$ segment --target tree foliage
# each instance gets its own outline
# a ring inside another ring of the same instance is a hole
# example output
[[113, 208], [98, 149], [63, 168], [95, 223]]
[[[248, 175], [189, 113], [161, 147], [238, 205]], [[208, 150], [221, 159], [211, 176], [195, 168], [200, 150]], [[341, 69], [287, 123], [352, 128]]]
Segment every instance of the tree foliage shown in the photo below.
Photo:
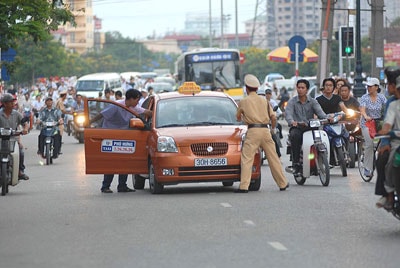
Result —
[[[152, 71], [156, 68], [166, 68], [174, 73], [174, 63], [179, 55], [175, 54], [156, 53], [149, 50], [141, 43], [133, 39], [124, 37], [118, 32], [108, 32], [106, 35], [106, 43], [101, 51], [88, 53], [83, 55], [67, 52], [61, 44], [55, 41], [40, 41], [35, 43], [33, 37], [27, 37], [21, 38], [18, 42], [15, 73], [11, 77], [13, 83], [31, 83], [34, 79], [39, 77], [60, 76], [75, 76], [79, 77], [85, 74], [97, 72], [119, 72], [136, 71], [141, 72]], [[262, 82], [268, 73], [275, 72], [280, 73], [289, 78], [295, 75], [295, 63], [281, 63], [269, 61], [266, 57], [270, 51], [252, 47], [240, 51], [245, 55], [245, 61], [242, 67], [243, 74], [250, 73], [256, 75]], [[332, 39], [331, 48], [332, 51], [331, 56], [330, 71], [335, 75], [339, 73], [338, 45], [338, 41]], [[370, 72], [371, 60], [371, 53], [368, 49], [370, 41], [366, 38], [361, 41], [363, 49], [362, 54], [363, 71]], [[300, 76], [315, 76], [317, 73], [318, 63], [299, 63], [299, 72]], [[350, 59], [349, 62], [343, 61], [344, 72], [354, 71], [355, 67], [355, 59]], [[316, 52], [319, 52], [319, 43], [317, 41], [309, 45], [309, 48]], [[351, 66], [348, 70], [348, 62]]]
[[54, 0], [50, 1], [46, 0], [36, 0], [32, 1], [20, 0], [2, 0], [0, 3], [0, 49], [7, 49], [11, 47], [15, 48], [17, 39], [27, 35], [31, 36], [34, 42], [48, 39], [51, 31], [57, 29], [59, 25], [69, 22], [74, 23], [74, 17], [70, 10], [59, 0]]

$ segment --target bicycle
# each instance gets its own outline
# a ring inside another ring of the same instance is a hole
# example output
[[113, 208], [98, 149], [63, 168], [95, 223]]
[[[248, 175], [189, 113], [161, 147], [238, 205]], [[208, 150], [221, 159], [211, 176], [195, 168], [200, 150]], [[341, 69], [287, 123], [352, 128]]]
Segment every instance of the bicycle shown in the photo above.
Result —
[[370, 182], [373, 178], [376, 166], [377, 152], [380, 143], [380, 139], [373, 139], [374, 148], [373, 151], [373, 168], [372, 168], [370, 176], [366, 176], [364, 172], [365, 170], [364, 161], [365, 157], [363, 145], [365, 141], [364, 140], [363, 136], [355, 136], [355, 142], [357, 145], [358, 151], [357, 155], [358, 161], [358, 169], [362, 179], [366, 182]]

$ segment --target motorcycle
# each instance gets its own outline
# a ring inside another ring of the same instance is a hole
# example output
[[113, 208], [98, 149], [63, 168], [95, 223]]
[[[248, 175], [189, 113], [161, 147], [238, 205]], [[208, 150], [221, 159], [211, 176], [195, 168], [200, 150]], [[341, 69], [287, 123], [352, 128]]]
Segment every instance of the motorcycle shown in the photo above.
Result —
[[46, 165], [49, 165], [53, 163], [53, 158], [59, 157], [58, 156], [58, 151], [55, 155], [54, 151], [55, 137], [54, 137], [58, 132], [57, 125], [58, 127], [59, 123], [54, 121], [47, 121], [43, 123], [43, 125], [42, 132], [45, 137], [44, 144], [43, 152], [43, 156], [46, 160]]
[[80, 142], [78, 143], [84, 143], [84, 124], [86, 119], [85, 118], [83, 111], [79, 111], [81, 112], [74, 112], [73, 115], [73, 119], [71, 123], [72, 132], [74, 137]]
[[[328, 159], [330, 152], [329, 139], [327, 134], [321, 126], [329, 121], [326, 119], [311, 119], [307, 124], [303, 123], [299, 124], [305, 126], [307, 125], [311, 128], [303, 133], [303, 142], [300, 157], [300, 163], [302, 167], [301, 174], [294, 174], [293, 166], [286, 167], [285, 169], [288, 173], [292, 173], [297, 184], [302, 185], [305, 183], [306, 179], [312, 175], [319, 176], [321, 182], [323, 186], [328, 186], [330, 181], [330, 169]], [[291, 146], [288, 138], [288, 144], [287, 153], [291, 155]]]
[[[399, 197], [400, 190], [397, 186], [394, 193], [394, 199], [393, 208], [391, 209], [385, 209], [389, 212], [392, 213], [393, 216], [399, 220], [400, 220], [400, 195]], [[375, 139], [387, 138], [392, 139], [400, 139], [400, 130], [392, 130], [386, 135], [382, 135], [376, 134]], [[399, 151], [400, 146], [399, 148], [398, 146], [393, 164], [397, 166], [398, 167], [400, 167], [400, 155], [398, 158], [397, 153], [397, 151]]]
[[323, 128], [328, 135], [330, 143], [330, 149], [333, 154], [332, 164], [335, 166], [340, 166], [343, 178], [347, 176], [347, 165], [349, 161], [349, 155], [346, 144], [346, 140], [349, 140], [349, 134], [346, 129], [344, 124], [338, 123], [339, 117], [343, 115], [343, 113], [336, 113], [333, 120], [333, 121], [337, 123], [333, 124], [325, 125]]
[[18, 184], [19, 180], [18, 176], [19, 174], [19, 155], [20, 153], [17, 138], [21, 133], [14, 130], [10, 128], [0, 128], [0, 140], [1, 138], [0, 153], [1, 164], [0, 168], [1, 194], [3, 196], [7, 194], [9, 185], [14, 186]]
[[358, 159], [357, 159], [359, 148], [358, 149], [359, 144], [358, 139], [362, 138], [362, 134], [359, 122], [360, 122], [360, 112], [352, 110], [353, 109], [347, 109], [346, 116], [346, 118], [344, 122], [346, 128], [349, 133], [349, 139], [347, 151], [348, 151], [348, 167], [350, 168], [354, 168], [355, 164]]

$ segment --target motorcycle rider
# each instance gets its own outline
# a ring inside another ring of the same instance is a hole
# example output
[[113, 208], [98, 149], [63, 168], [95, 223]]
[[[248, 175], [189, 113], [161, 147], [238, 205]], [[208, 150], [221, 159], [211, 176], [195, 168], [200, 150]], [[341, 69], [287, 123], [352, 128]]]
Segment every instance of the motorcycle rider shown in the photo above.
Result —
[[[346, 108], [340, 96], [333, 93], [336, 86], [336, 81], [332, 78], [325, 78], [323, 81], [323, 85], [322, 90], [321, 88], [323, 94], [316, 98], [322, 109], [326, 114], [333, 114], [342, 111], [346, 111]], [[334, 150], [331, 150], [330, 155], [330, 163], [331, 165], [335, 165], [334, 160]], [[348, 134], [344, 135], [344, 139], [346, 144], [346, 148], [348, 148], [348, 138], [349, 136], [347, 130], [345, 130]]]
[[[22, 114], [17, 111], [13, 109], [14, 105], [15, 99], [11, 94], [7, 93], [2, 96], [1, 100], [2, 104], [2, 108], [0, 111], [0, 127], [7, 128], [11, 128], [15, 130], [21, 125], [23, 127], [22, 134], [26, 135], [29, 131], [29, 124], [26, 122], [24, 122]], [[24, 152], [22, 143], [19, 138], [18, 143], [20, 152], [19, 161], [19, 180], [29, 180], [29, 178], [24, 172], [25, 167], [24, 164]]]
[[84, 104], [83, 99], [81, 94], [77, 94], [75, 100], [74, 105], [73, 103], [73, 108], [74, 112], [80, 112], [84, 111]]
[[[53, 106], [53, 101], [52, 97], [47, 97], [45, 101], [45, 106], [40, 112], [38, 121], [41, 122], [51, 121], [58, 122], [61, 126], [63, 123], [62, 115], [61, 111], [54, 107]], [[57, 126], [58, 131], [57, 132], [54, 136], [54, 145], [53, 158], [57, 158], [60, 153], [61, 149], [61, 136], [59, 130]], [[38, 151], [37, 153], [41, 155], [43, 158], [44, 154], [43, 150], [44, 148], [44, 143], [45, 139], [44, 130], [43, 128], [38, 138]]]
[[[379, 208], [384, 207], [390, 209], [392, 205], [393, 197], [393, 193], [388, 193], [387, 189], [392, 192], [393, 188], [392, 186], [394, 181], [389, 178], [387, 183], [386, 182], [387, 175], [385, 171], [386, 169], [385, 167], [389, 161], [391, 152], [391, 143], [390, 139], [381, 139], [378, 149], [378, 156], [376, 162], [377, 177], [375, 189], [375, 195], [381, 195], [381, 198], [377, 201], [376, 206]], [[385, 124], [388, 112], [389, 106], [392, 102], [398, 101], [400, 97], [400, 88], [398, 87], [396, 81], [398, 77], [400, 80], [400, 68], [392, 69], [386, 68], [385, 73], [387, 80], [387, 87], [388, 93], [391, 97], [387, 100], [384, 114], [385, 120]], [[385, 133], [389, 125], [384, 126], [381, 133]], [[397, 142], [394, 139], [393, 142]], [[387, 187], [386, 184], [389, 184]]]
[[268, 88], [265, 91], [265, 97], [275, 111], [276, 115], [274, 119], [276, 122], [276, 128], [278, 131], [271, 129], [271, 135], [274, 141], [278, 157], [281, 157], [280, 147], [282, 146], [280, 140], [281, 139], [283, 138], [282, 133], [282, 129], [281, 125], [277, 122], [277, 118], [282, 115], [282, 112], [278, 106], [277, 102], [272, 98], [272, 90]]
[[302, 167], [300, 163], [300, 154], [303, 141], [303, 133], [311, 128], [306, 125], [300, 123], [306, 123], [310, 119], [317, 115], [319, 119], [325, 119], [329, 117], [322, 109], [320, 105], [316, 100], [311, 97], [307, 95], [310, 85], [309, 81], [305, 79], [299, 79], [296, 83], [297, 96], [295, 96], [288, 101], [285, 112], [285, 118], [290, 128], [289, 131], [289, 138], [291, 143], [293, 170], [294, 168], [294, 174], [298, 175], [302, 174]]
[[359, 107], [360, 105], [358, 101], [355, 97], [351, 96], [350, 91], [350, 87], [348, 84], [344, 84], [340, 87], [339, 92], [339, 94], [343, 103], [345, 107], [345, 109], [344, 110], [347, 115], [347, 109], [352, 109], [355, 111], [359, 111]]

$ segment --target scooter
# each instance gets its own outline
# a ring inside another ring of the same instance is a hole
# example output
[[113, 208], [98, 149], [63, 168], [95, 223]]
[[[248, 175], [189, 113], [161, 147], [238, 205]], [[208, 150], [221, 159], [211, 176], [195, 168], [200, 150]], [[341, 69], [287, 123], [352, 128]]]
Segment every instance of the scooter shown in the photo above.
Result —
[[[301, 174], [294, 174], [293, 166], [286, 167], [285, 169], [288, 173], [292, 173], [297, 184], [302, 185], [305, 183], [306, 179], [312, 175], [319, 176], [321, 182], [323, 186], [328, 186], [330, 182], [330, 169], [328, 159], [330, 152], [329, 139], [327, 133], [322, 129], [322, 125], [329, 121], [326, 119], [310, 119], [307, 125], [311, 128], [303, 133], [303, 139], [302, 150], [300, 156], [300, 163], [302, 166]], [[288, 153], [292, 155], [290, 142], [288, 138]], [[306, 126], [306, 123], [300, 124]]]
[[333, 154], [332, 164], [335, 166], [340, 166], [343, 178], [347, 176], [347, 164], [349, 161], [349, 155], [346, 144], [346, 140], [349, 140], [349, 134], [346, 129], [344, 124], [338, 123], [340, 115], [341, 116], [345, 114], [341, 113], [336, 113], [334, 119], [335, 124], [324, 125], [323, 129], [328, 135], [330, 143], [330, 149], [332, 150]]
[[[53, 158], [55, 158], [54, 149], [55, 140], [54, 136], [58, 133], [58, 129], [56, 128], [59, 124], [58, 122], [52, 121], [47, 121], [43, 123], [44, 127], [42, 128], [42, 132], [45, 137], [44, 143], [43, 154], [43, 155], [46, 160], [46, 165], [49, 165], [53, 163]], [[58, 151], [55, 156], [58, 157]]]
[[14, 186], [18, 184], [19, 180], [18, 176], [19, 174], [19, 155], [20, 153], [17, 138], [21, 133], [14, 130], [10, 128], [0, 128], [0, 137], [1, 141], [0, 150], [0, 155], [1, 163], [0, 167], [1, 195], [3, 196], [7, 194], [9, 185]]
[[74, 112], [73, 115], [73, 119], [71, 123], [72, 132], [74, 137], [80, 142], [78, 143], [84, 143], [84, 124], [86, 119], [85, 118], [83, 111], [81, 112]]

